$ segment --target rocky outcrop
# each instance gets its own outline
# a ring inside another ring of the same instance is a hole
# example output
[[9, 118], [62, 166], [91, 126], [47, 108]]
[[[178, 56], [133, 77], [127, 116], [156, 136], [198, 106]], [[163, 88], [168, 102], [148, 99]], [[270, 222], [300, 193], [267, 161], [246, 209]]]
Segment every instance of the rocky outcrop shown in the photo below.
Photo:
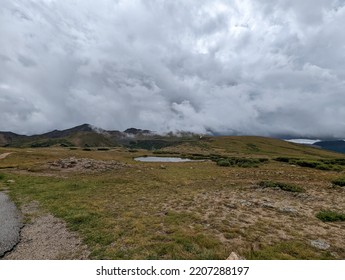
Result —
[[105, 171], [114, 169], [118, 169], [130, 166], [117, 161], [112, 160], [110, 161], [105, 161], [97, 160], [86, 158], [80, 158], [70, 157], [72, 158], [60, 159], [56, 161], [52, 162], [49, 163], [50, 170], [51, 169], [55, 170], [76, 171], [86, 171], [90, 172], [95, 171], [93, 172], [100, 171]]

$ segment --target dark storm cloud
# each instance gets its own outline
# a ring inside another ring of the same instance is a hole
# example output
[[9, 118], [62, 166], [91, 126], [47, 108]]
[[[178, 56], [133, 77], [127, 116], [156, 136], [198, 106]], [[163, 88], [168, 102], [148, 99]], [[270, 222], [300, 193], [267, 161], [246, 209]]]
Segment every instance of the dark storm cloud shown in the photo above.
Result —
[[163, 132], [173, 130], [186, 130], [203, 133], [209, 130], [221, 133], [231, 133], [273, 135], [284, 134], [345, 137], [345, 68], [345, 38], [341, 29], [345, 24], [345, 1], [308, 0], [304, 1], [270, 0], [258, 1], [192, 0], [167, 1], [149, 0], [145, 1], [83, 0], [66, 1], [48, 0], [2, 0], [0, 14], [0, 130], [12, 130], [23, 133], [34, 133], [56, 128], [65, 128], [86, 122], [108, 129], [125, 129], [133, 126]]

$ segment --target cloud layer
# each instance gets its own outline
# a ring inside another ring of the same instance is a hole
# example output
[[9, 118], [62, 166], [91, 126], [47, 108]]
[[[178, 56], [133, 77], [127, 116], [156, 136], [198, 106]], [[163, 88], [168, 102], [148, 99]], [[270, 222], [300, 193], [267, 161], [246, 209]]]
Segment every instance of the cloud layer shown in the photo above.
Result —
[[183, 130], [203, 133], [210, 130], [214, 132], [227, 134], [324, 136], [345, 137], [345, 37], [342, 30], [345, 25], [345, 0], [326, 1], [322, 0], [265, 0], [261, 1], [249, 0], [228, 1], [224, 0], [129, 0], [73, 0], [69, 1], [47, 0], [2, 0], [0, 13], [0, 130], [10, 130], [22, 133], [37, 133], [57, 128], [66, 128], [83, 123], [88, 123], [108, 129], [125, 129], [132, 126], [161, 132]]

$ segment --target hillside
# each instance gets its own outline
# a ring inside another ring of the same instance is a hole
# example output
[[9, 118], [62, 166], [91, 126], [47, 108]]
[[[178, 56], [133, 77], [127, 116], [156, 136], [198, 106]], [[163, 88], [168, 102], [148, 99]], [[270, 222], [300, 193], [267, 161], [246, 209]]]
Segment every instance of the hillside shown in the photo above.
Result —
[[105, 130], [88, 124], [85, 124], [64, 130], [56, 130], [42, 134], [29, 136], [20, 135], [10, 132], [0, 132], [0, 146], [5, 147], [29, 147], [33, 148], [44, 147], [116, 147], [122, 146], [132, 149], [141, 149], [154, 150], [161, 149], [169, 151], [177, 151], [182, 154], [184, 151], [198, 153], [222, 153], [236, 155], [240, 155], [244, 154], [256, 156], [262, 155], [269, 156], [287, 156], [291, 157], [304, 155], [302, 156], [306, 158], [319, 157], [341, 157], [337, 154], [329, 151], [319, 149], [320, 147], [338, 152], [342, 152], [345, 141], [319, 142], [314, 145], [304, 145], [287, 142], [279, 139], [269, 138], [254, 136], [201, 136], [190, 133], [159, 135], [147, 130], [130, 128], [122, 132], [115, 130]]

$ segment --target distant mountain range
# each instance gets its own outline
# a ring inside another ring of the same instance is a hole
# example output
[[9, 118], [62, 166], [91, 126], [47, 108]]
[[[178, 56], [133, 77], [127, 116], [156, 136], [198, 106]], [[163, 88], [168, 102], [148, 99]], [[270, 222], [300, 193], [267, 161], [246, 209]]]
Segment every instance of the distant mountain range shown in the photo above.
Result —
[[[12, 132], [0, 132], [0, 147], [49, 147], [53, 146], [72, 147], [110, 147], [123, 146], [132, 149], [143, 148], [148, 150], [161, 148], [180, 144], [184, 142], [198, 142], [200, 135], [184, 132], [177, 135], [172, 133], [165, 135], [159, 135], [149, 130], [145, 130], [134, 128], [129, 128], [124, 131], [112, 130], [106, 130], [88, 124], [84, 124], [65, 130], [55, 130], [42, 134], [29, 136], [17, 134]], [[312, 146], [341, 153], [345, 153], [345, 141], [340, 140], [325, 141], [321, 140], [310, 145]], [[293, 139], [296, 144], [298, 139]], [[306, 142], [303, 144], [310, 144]]]
[[160, 149], [158, 148], [174, 145], [180, 143], [182, 139], [196, 139], [200, 136], [189, 133], [184, 133], [178, 136], [171, 134], [164, 136], [158, 135], [151, 131], [134, 128], [130, 128], [122, 132], [115, 130], [105, 130], [88, 124], [84, 124], [65, 130], [55, 130], [44, 134], [28, 136], [16, 134], [12, 132], [0, 132], [0, 146], [7, 147], [48, 147], [52, 146], [75, 147], [108, 147], [125, 146], [131, 148]]
[[341, 153], [345, 153], [345, 141], [343, 140], [334, 140], [330, 141], [319, 141], [314, 143], [313, 146], [314, 146], [329, 150]]

